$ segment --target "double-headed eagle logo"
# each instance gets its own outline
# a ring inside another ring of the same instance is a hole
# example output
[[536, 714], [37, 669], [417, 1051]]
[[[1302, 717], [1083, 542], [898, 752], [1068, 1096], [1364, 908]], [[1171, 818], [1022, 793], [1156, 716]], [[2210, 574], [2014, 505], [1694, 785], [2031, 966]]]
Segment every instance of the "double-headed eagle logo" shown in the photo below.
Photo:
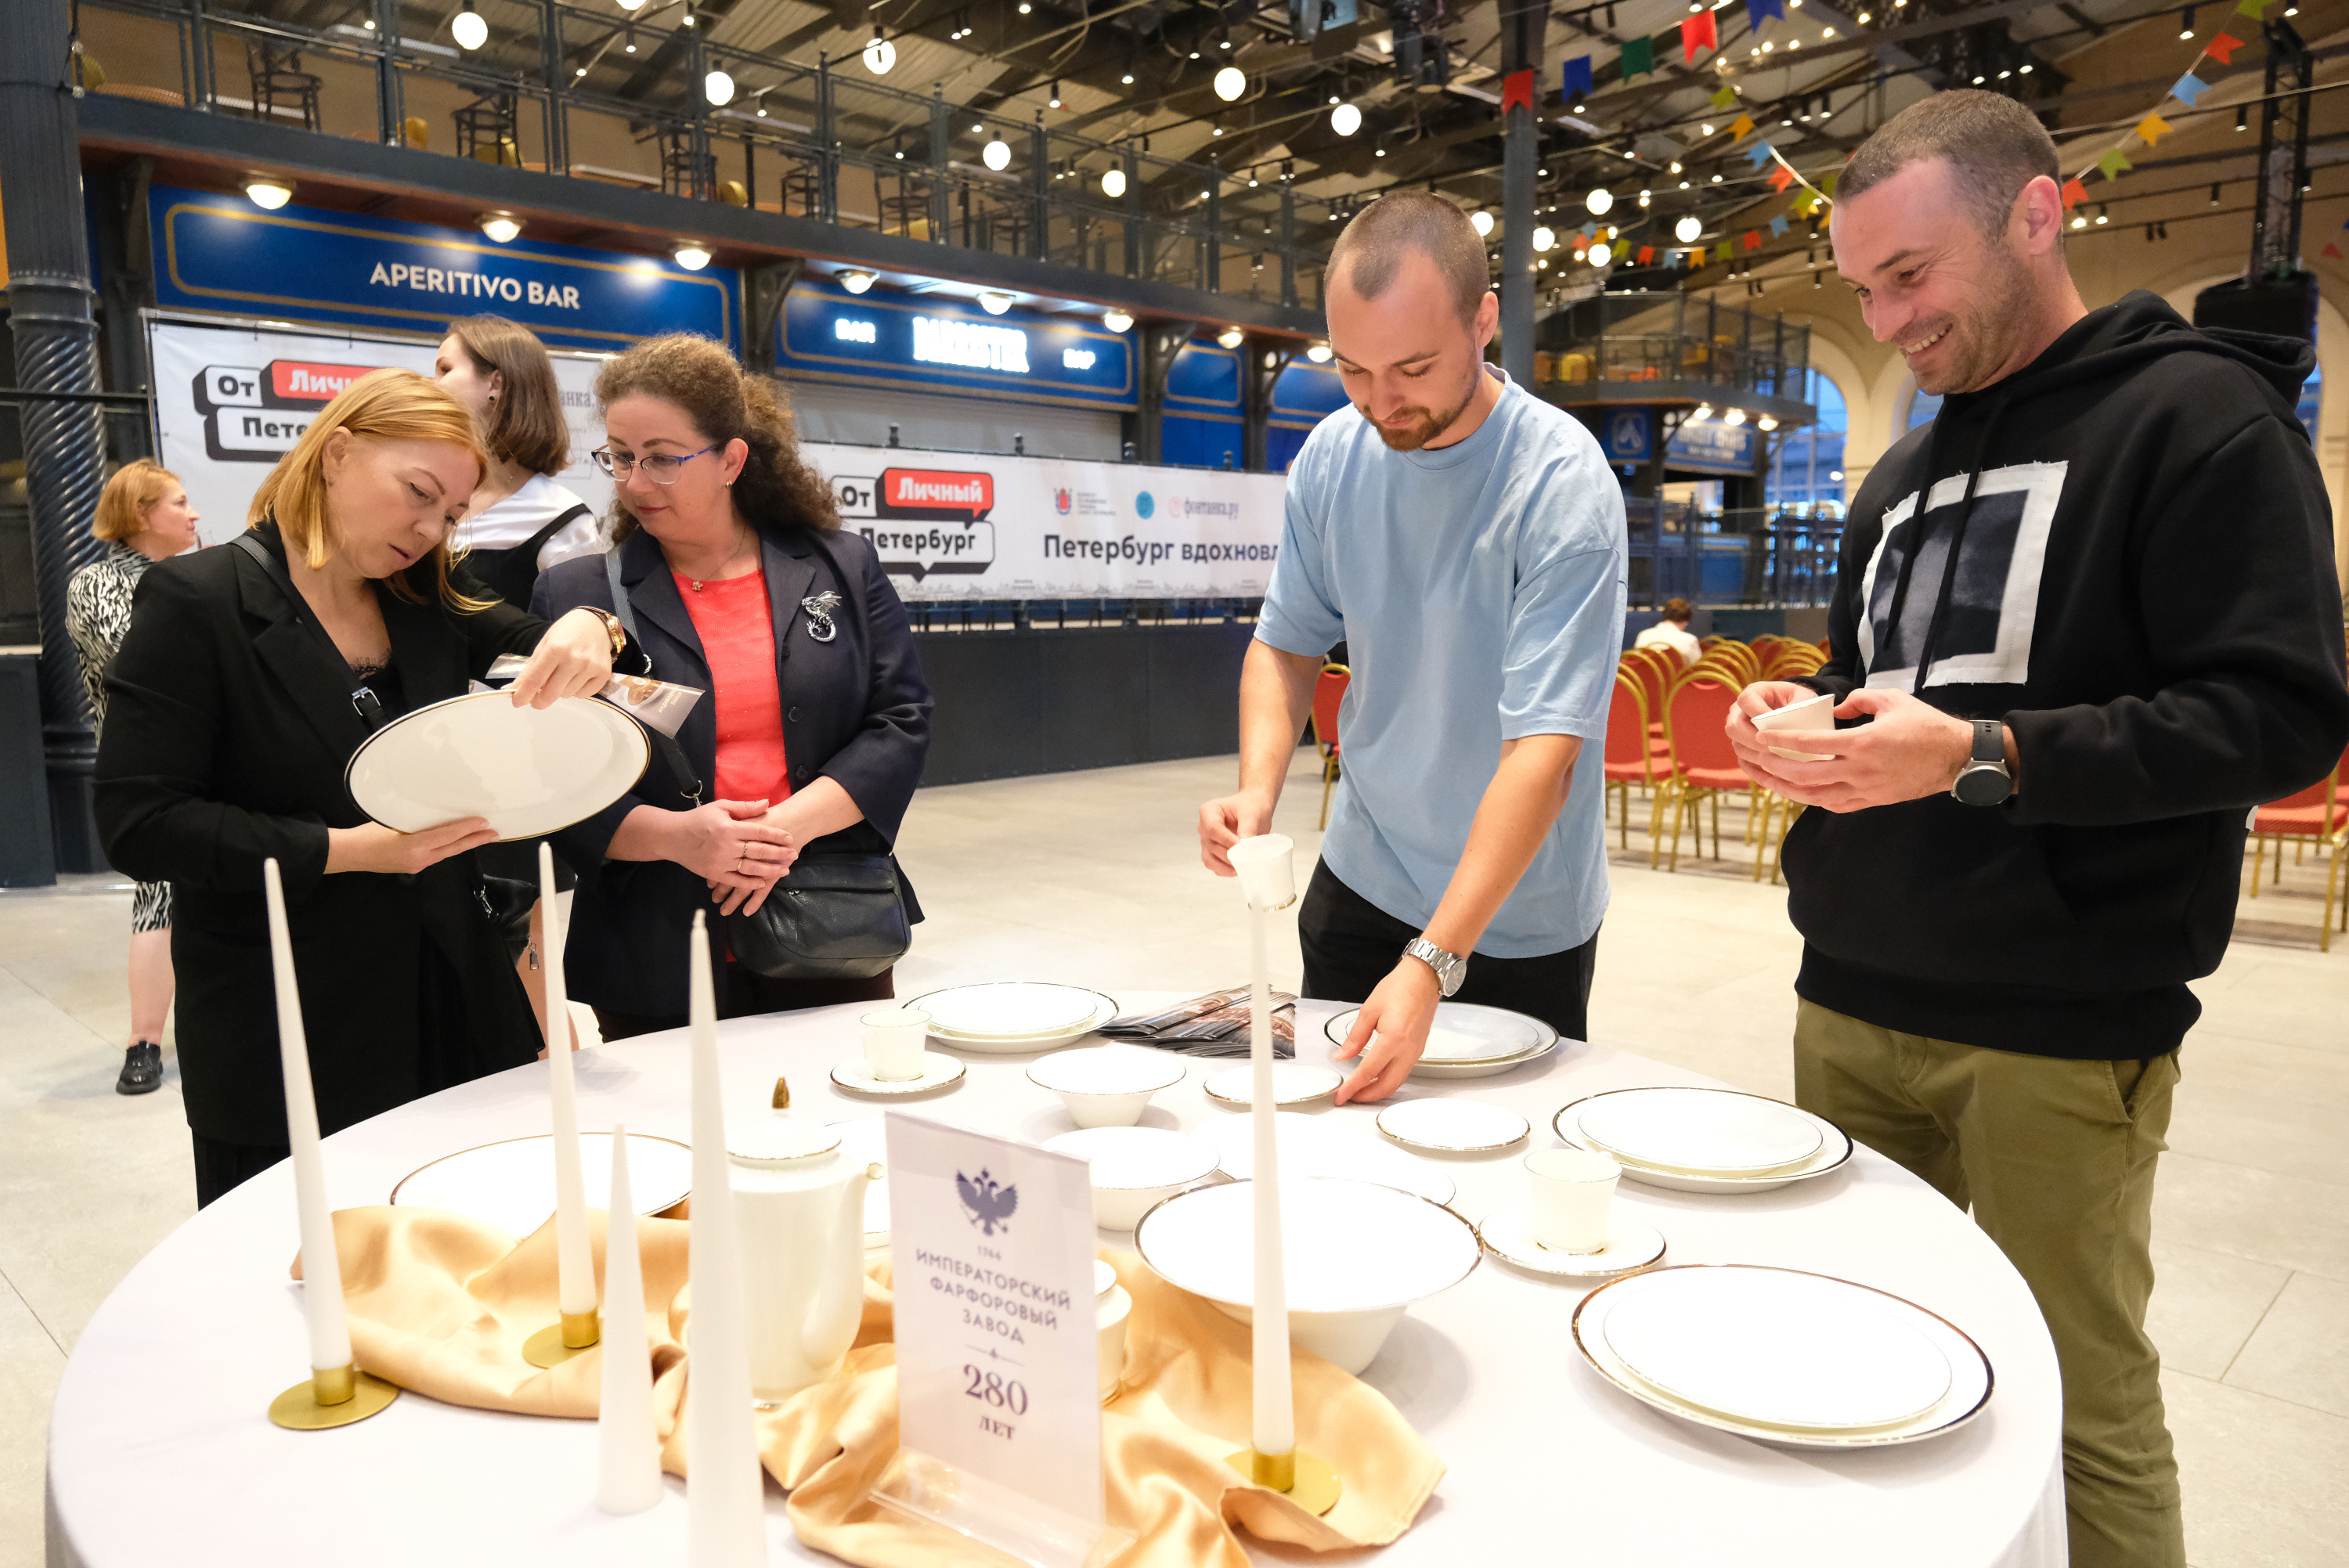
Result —
[[972, 1223], [988, 1237], [1008, 1227], [1008, 1221], [1018, 1206], [1017, 1186], [999, 1186], [988, 1171], [983, 1169], [975, 1180], [958, 1171], [956, 1178], [957, 1190], [962, 1204]]

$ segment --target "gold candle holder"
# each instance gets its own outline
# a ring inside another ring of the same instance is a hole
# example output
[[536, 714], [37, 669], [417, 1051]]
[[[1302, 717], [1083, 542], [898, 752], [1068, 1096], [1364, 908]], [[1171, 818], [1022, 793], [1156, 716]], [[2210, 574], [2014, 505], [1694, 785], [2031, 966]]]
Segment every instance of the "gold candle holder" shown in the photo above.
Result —
[[526, 1363], [543, 1369], [554, 1367], [600, 1343], [599, 1317], [595, 1312], [562, 1314], [560, 1321], [531, 1335], [524, 1343], [522, 1353]]
[[1299, 1449], [1281, 1454], [1266, 1454], [1251, 1449], [1226, 1456], [1226, 1463], [1250, 1483], [1286, 1495], [1291, 1502], [1318, 1516], [1327, 1515], [1340, 1499], [1343, 1486], [1334, 1469], [1327, 1461]]
[[298, 1430], [326, 1429], [354, 1424], [383, 1410], [400, 1394], [398, 1387], [348, 1365], [315, 1371], [312, 1378], [287, 1388], [273, 1400], [268, 1409], [269, 1419], [282, 1428]]

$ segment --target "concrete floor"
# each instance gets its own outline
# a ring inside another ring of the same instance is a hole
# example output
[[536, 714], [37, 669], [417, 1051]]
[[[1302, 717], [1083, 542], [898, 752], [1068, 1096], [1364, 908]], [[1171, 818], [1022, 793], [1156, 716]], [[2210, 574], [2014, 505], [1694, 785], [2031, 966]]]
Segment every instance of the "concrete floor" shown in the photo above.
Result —
[[[2331, 1568], [2349, 1537], [2349, 941], [2319, 954], [2314, 939], [2324, 866], [2313, 859], [2247, 904], [2227, 963], [2207, 982], [2158, 1191], [2154, 1324], [2185, 1480], [2189, 1555], [2196, 1568]], [[117, 1279], [192, 1211], [191, 1167], [174, 1065], [161, 1092], [131, 1100], [111, 1093], [129, 1013], [122, 990], [129, 892], [92, 878], [58, 891], [0, 893], [0, 1568], [30, 1568], [41, 1561], [41, 1483], [47, 1406], [76, 1336]], [[982, 977], [1061, 979], [1102, 988], [1221, 985], [1245, 975], [1246, 929], [1234, 890], [1198, 868], [1193, 826], [1198, 801], [1228, 787], [1229, 758], [943, 788], [920, 794], [906, 822], [901, 856], [931, 915], [898, 975], [899, 995]], [[1754, 882], [1736, 810], [1724, 813], [1725, 862], [1688, 857], [1677, 875], [1649, 871], [1644, 833], [1618, 853], [1590, 1021], [1594, 1039], [1691, 1067], [1751, 1090], [1785, 1096], [1797, 941], [1785, 923], [1784, 889]], [[1277, 825], [1313, 853], [1319, 790], [1313, 757], [1302, 752]], [[1299, 964], [1292, 923], [1281, 933], [1278, 965], [1294, 985]], [[125, 1459], [125, 1498], [136, 1499], [136, 1459]]]

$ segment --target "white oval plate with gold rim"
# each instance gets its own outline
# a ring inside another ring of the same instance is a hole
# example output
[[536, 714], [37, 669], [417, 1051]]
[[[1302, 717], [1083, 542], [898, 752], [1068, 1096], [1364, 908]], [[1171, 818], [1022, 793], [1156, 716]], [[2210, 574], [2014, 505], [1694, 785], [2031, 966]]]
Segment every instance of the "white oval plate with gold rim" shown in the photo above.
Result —
[[[1517, 1061], [1543, 1052], [1558, 1041], [1558, 1031], [1542, 1020], [1511, 1011], [1478, 1005], [1439, 1001], [1421, 1062], [1438, 1066], [1470, 1067]], [[1350, 1006], [1330, 1018], [1324, 1025], [1324, 1035], [1334, 1044], [1343, 1044], [1361, 1009]]]
[[[483, 1145], [440, 1158], [409, 1174], [394, 1186], [387, 1201], [393, 1205], [437, 1209], [496, 1225], [519, 1238], [530, 1235], [553, 1216], [556, 1202], [552, 1135], [536, 1135]], [[630, 1132], [628, 1136], [629, 1177], [639, 1214], [657, 1215], [688, 1197], [691, 1183], [690, 1149], [670, 1139]], [[611, 1133], [580, 1133], [583, 1194], [588, 1208], [608, 1208], [611, 1160]]]
[[1611, 1156], [1651, 1168], [1695, 1175], [1753, 1176], [1787, 1169], [1816, 1156], [1826, 1140], [1818, 1127], [1793, 1106], [1750, 1094], [1702, 1088], [1655, 1088], [1619, 1091], [1594, 1098], [1578, 1120], [1582, 1133]]
[[1613, 1312], [1635, 1289], [1645, 1290], [1685, 1273], [1701, 1270], [1747, 1270], [1793, 1274], [1753, 1264], [1684, 1264], [1649, 1269], [1600, 1286], [1578, 1304], [1570, 1323], [1578, 1348], [1599, 1374], [1626, 1393], [1663, 1412], [1716, 1429], [1775, 1445], [1818, 1449], [1847, 1449], [1896, 1446], [1943, 1435], [1970, 1422], [1985, 1408], [1994, 1389], [1994, 1372], [1987, 1357], [1967, 1334], [1937, 1315], [1888, 1293], [1828, 1276], [1808, 1275], [1881, 1298], [1885, 1309], [1907, 1314], [1908, 1323], [1940, 1351], [1951, 1371], [1949, 1388], [1942, 1398], [1918, 1416], [1872, 1430], [1837, 1430], [1782, 1426], [1712, 1410], [1679, 1397], [1639, 1376], [1609, 1347], [1608, 1328]]
[[1525, 1117], [1504, 1108], [1475, 1100], [1427, 1098], [1394, 1101], [1379, 1111], [1374, 1121], [1380, 1134], [1408, 1148], [1448, 1154], [1499, 1153], [1524, 1141], [1529, 1136], [1530, 1123]]
[[[1822, 1146], [1811, 1158], [1791, 1168], [1752, 1175], [1702, 1174], [1654, 1169], [1617, 1155], [1609, 1154], [1621, 1165], [1626, 1178], [1643, 1184], [1675, 1191], [1703, 1193], [1759, 1193], [1828, 1174], [1850, 1161], [1854, 1148], [1851, 1139], [1832, 1122], [1798, 1108], [1789, 1108], [1816, 1125], [1822, 1133]], [[1580, 1131], [1579, 1118], [1584, 1109], [1604, 1094], [1570, 1102], [1553, 1117], [1553, 1130], [1566, 1143], [1595, 1152], [1608, 1152]], [[1736, 1094], [1735, 1090], [1715, 1090], [1707, 1092]], [[1620, 1090], [1605, 1093], [1638, 1092]]]
[[650, 744], [640, 724], [608, 703], [591, 698], [563, 698], [543, 710], [516, 707], [505, 691], [464, 694], [420, 707], [394, 720], [362, 742], [346, 768], [346, 783], [356, 804], [373, 820], [405, 833], [470, 817], [481, 816], [506, 841], [541, 836], [577, 823], [619, 799], [646, 770]]
[[1073, 986], [1029, 982], [999, 982], [945, 988], [899, 1004], [905, 1008], [931, 1012], [931, 1038], [954, 1048], [983, 1054], [1016, 1055], [1035, 1052], [1084, 1036], [1119, 1015], [1119, 1004], [1106, 995]]

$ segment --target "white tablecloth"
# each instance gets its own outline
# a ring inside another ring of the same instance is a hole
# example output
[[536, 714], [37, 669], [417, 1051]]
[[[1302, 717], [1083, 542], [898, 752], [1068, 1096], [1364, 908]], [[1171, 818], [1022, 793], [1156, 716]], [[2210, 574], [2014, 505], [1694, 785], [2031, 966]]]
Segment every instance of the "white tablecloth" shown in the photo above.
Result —
[[[1951, 1436], [1895, 1449], [1846, 1454], [1782, 1450], [1678, 1421], [1638, 1403], [1598, 1377], [1574, 1349], [1567, 1322], [1581, 1293], [1486, 1261], [1460, 1287], [1414, 1307], [1366, 1373], [1450, 1468], [1413, 1530], [1374, 1556], [1395, 1566], [1541, 1561], [1806, 1568], [2047, 1568], [2065, 1563], [2057, 1367], [2044, 1326], [2021, 1277], [1968, 1218], [1898, 1167], [1863, 1149], [1843, 1171], [1773, 1193], [1735, 1198], [1675, 1194], [1624, 1181], [1619, 1200], [1666, 1234], [1670, 1262], [1758, 1262], [1814, 1270], [1889, 1290], [1946, 1316], [1981, 1343], [1995, 1367], [1995, 1393], [1984, 1415]], [[56, 1398], [49, 1444], [50, 1563], [76, 1568], [201, 1568], [316, 1562], [444, 1568], [559, 1562], [574, 1568], [685, 1562], [683, 1483], [648, 1513], [616, 1521], [594, 1509], [595, 1423], [484, 1413], [406, 1395], [383, 1415], [336, 1432], [287, 1433], [265, 1419], [268, 1400], [307, 1370], [297, 1287], [286, 1276], [298, 1243], [290, 1166], [279, 1165], [190, 1220], [132, 1270], [95, 1315], [73, 1352]], [[336, 1207], [379, 1203], [409, 1171], [450, 1150], [547, 1130], [544, 1068], [523, 1068], [445, 1092], [344, 1131], [326, 1141], [326, 1178]], [[1539, 1066], [1490, 1079], [1409, 1085], [1406, 1094], [1468, 1095], [1513, 1107], [1534, 1121], [1534, 1138], [1509, 1156], [1443, 1161], [1472, 1220], [1524, 1196], [1523, 1150], [1557, 1146], [1548, 1119], [1567, 1100], [1603, 1088], [1712, 1080], [1609, 1048], [1570, 1044]], [[797, 1106], [835, 1119], [878, 1110], [832, 1088], [828, 1068], [856, 1050], [856, 1006], [720, 1025], [730, 1115], [761, 1115], [777, 1074], [789, 1074]], [[680, 1032], [598, 1048], [579, 1057], [582, 1125], [684, 1138], [690, 1132], [686, 1043]], [[1071, 1126], [1056, 1099], [1024, 1078], [1029, 1057], [973, 1057], [962, 1085], [909, 1107], [947, 1120], [1040, 1141]], [[1144, 1114], [1149, 1123], [1195, 1128], [1226, 1116], [1197, 1086], [1229, 1062], [1200, 1060]], [[798, 1545], [771, 1481], [768, 1509], [773, 1561], [827, 1561]], [[1328, 1007], [1306, 1002], [1299, 1023], [1307, 1056], [1319, 1055]], [[1311, 1559], [1244, 1538], [1260, 1562]], [[1326, 1110], [1367, 1125], [1374, 1107]]]

